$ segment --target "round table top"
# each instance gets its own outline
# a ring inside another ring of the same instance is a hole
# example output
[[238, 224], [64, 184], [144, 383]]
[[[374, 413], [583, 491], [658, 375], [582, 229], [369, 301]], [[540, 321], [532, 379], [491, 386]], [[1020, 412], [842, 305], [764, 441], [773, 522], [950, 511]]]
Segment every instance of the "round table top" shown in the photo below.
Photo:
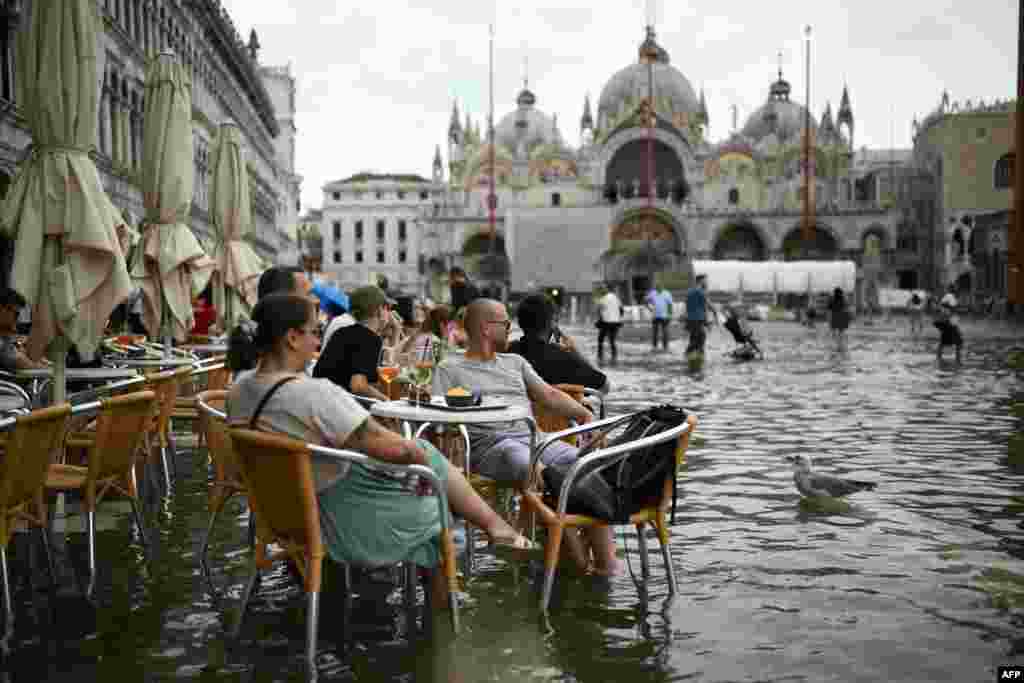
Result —
[[371, 414], [376, 417], [385, 417], [406, 421], [469, 425], [508, 422], [512, 422], [532, 417], [529, 406], [508, 406], [492, 409], [458, 410], [443, 408], [434, 408], [424, 405], [418, 407], [404, 399], [373, 404]]
[[190, 358], [184, 357], [176, 355], [168, 358], [122, 359], [118, 359], [111, 361], [125, 368], [181, 367], [194, 365], [197, 360]]
[[[134, 378], [139, 374], [130, 368], [93, 367], [95, 368], [65, 368], [65, 378], [72, 380], [86, 380], [105, 381]], [[48, 379], [53, 377], [53, 370], [52, 365], [44, 368], [17, 370], [13, 375], [18, 379]]]

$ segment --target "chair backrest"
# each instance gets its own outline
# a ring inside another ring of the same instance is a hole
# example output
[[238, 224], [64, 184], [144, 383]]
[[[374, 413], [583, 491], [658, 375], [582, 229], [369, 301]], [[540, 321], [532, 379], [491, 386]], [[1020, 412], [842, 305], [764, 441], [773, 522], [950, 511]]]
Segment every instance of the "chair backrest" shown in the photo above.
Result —
[[213, 487], [228, 484], [236, 486], [242, 484], [240, 466], [232, 447], [224, 414], [227, 395], [227, 390], [207, 390], [197, 395], [199, 412], [205, 432], [208, 448], [214, 467]]
[[90, 484], [87, 488], [87, 495], [93, 495], [95, 481], [126, 473], [134, 466], [137, 452], [143, 440], [147, 427], [151, 422], [157, 399], [156, 391], [148, 390], [102, 399], [96, 427], [95, 449], [90, 453], [88, 471]]
[[[567, 429], [570, 425], [569, 420], [563, 416], [552, 413], [535, 401], [531, 403], [538, 429], [543, 432], [552, 433]], [[585, 387], [577, 384], [557, 384], [553, 386], [565, 393], [571, 398], [582, 404], [584, 397]], [[566, 437], [562, 440], [572, 444], [576, 444], [575, 437]]]
[[0, 461], [0, 541], [5, 546], [13, 530], [9, 511], [34, 499], [41, 491], [45, 484], [50, 463], [62, 447], [68, 419], [71, 414], [71, 406], [67, 404], [35, 410], [27, 415], [17, 417], [12, 433], [4, 445], [4, 454]]
[[12, 381], [8, 381], [0, 380], [0, 396], [4, 398], [3, 412], [18, 412], [22, 411], [26, 412], [31, 411], [31, 399], [26, 391], [20, 386]]
[[311, 592], [320, 590], [320, 562], [324, 555], [310, 450], [305, 443], [285, 436], [247, 429], [232, 428], [229, 432], [233, 450], [241, 465], [249, 488], [248, 495], [249, 503], [260, 522], [275, 538], [265, 540], [278, 542], [292, 557], [304, 575], [306, 591]]
[[192, 367], [183, 367], [176, 370], [169, 370], [154, 374], [147, 377], [147, 388], [155, 393], [157, 401], [156, 406], [155, 419], [152, 428], [161, 440], [162, 445], [166, 445], [165, 441], [170, 419], [174, 411], [179, 385], [188, 379], [192, 372]]

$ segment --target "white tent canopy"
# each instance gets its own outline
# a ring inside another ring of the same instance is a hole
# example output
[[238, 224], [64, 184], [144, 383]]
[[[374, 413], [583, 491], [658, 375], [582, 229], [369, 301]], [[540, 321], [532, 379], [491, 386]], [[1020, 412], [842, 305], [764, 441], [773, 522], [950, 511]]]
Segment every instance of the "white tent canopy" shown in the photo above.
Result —
[[856, 264], [851, 261], [706, 261], [694, 260], [693, 265], [694, 273], [707, 275], [709, 291], [722, 292], [772, 292], [785, 293], [830, 292], [837, 287], [849, 292], [854, 290], [856, 282]]

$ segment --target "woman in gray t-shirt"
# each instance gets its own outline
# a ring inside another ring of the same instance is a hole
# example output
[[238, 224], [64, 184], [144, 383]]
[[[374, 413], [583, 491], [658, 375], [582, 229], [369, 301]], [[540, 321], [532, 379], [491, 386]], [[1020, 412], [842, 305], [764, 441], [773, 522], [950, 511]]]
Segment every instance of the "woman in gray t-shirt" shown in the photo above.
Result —
[[[266, 393], [283, 378], [290, 377], [266, 402], [256, 421], [256, 428], [281, 433], [316, 444], [359, 451], [381, 461], [397, 464], [418, 464], [430, 467], [445, 484], [451, 509], [485, 531], [495, 544], [528, 550], [533, 544], [517, 533], [478, 496], [456, 468], [450, 468], [443, 455], [425, 441], [412, 442], [382, 427], [344, 390], [325, 379], [311, 379], [302, 372], [318, 348], [315, 305], [309, 299], [289, 294], [272, 294], [261, 300], [253, 311], [253, 322], [233, 333], [228, 364], [236, 357], [247, 357], [255, 350], [261, 356], [257, 369], [240, 375], [227, 396], [228, 422], [234, 426], [249, 426], [256, 410]], [[441, 558], [436, 540], [440, 532], [439, 512], [434, 498], [418, 495], [407, 476], [359, 464], [345, 466], [314, 456], [313, 462], [325, 544], [333, 560], [373, 566], [409, 560], [423, 566], [436, 566]]]

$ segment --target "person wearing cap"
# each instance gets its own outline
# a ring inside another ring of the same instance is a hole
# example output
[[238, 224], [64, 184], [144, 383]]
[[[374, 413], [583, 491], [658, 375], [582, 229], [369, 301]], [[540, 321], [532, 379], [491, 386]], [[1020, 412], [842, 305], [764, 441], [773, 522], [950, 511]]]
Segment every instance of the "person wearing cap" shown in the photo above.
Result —
[[377, 370], [384, 341], [382, 332], [394, 325], [388, 298], [380, 288], [372, 285], [355, 290], [350, 296], [350, 310], [357, 323], [341, 328], [334, 332], [322, 350], [313, 372], [314, 378], [326, 378], [351, 393], [376, 399], [387, 400], [387, 396], [372, 385], [378, 381]]

